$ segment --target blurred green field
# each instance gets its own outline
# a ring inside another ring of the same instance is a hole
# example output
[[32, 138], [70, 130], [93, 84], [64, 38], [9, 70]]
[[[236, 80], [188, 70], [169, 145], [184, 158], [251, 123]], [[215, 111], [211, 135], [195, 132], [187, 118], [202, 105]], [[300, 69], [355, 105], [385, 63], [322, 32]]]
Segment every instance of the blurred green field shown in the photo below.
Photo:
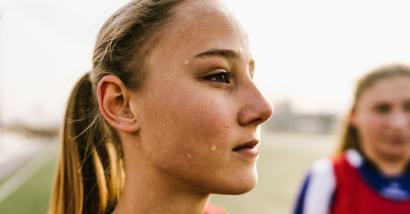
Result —
[[[54, 174], [56, 159], [57, 145], [51, 145], [38, 155], [35, 157], [24, 166], [26, 169], [32, 167], [37, 168], [34, 174], [28, 178], [28, 180], [19, 188], [11, 194], [3, 201], [0, 204], [0, 214], [43, 214], [47, 212], [48, 206], [48, 202], [50, 195], [50, 189]], [[9, 179], [14, 179], [14, 177], [10, 177]]]
[[[262, 144], [260, 148], [261, 155], [258, 164], [259, 178], [259, 182], [256, 188], [249, 193], [237, 196], [215, 195], [211, 199], [213, 203], [225, 208], [229, 213], [236, 214], [282, 214], [291, 212], [293, 201], [297, 193], [301, 180], [313, 161], [318, 158], [328, 156], [333, 151], [336, 139], [333, 135], [279, 134], [265, 133], [262, 138]], [[41, 214], [46, 213], [50, 193], [50, 189], [55, 166], [55, 155], [57, 150], [55, 146], [54, 148], [43, 155], [47, 156], [47, 163], [42, 167], [26, 182], [0, 204], [0, 214]]]

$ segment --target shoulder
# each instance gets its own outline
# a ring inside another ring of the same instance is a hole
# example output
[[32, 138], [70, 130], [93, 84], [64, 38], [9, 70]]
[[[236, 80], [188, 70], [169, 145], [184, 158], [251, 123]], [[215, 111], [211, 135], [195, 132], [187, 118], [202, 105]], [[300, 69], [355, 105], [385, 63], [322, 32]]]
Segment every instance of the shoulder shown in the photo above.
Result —
[[307, 175], [296, 205], [295, 213], [312, 214], [324, 214], [328, 213], [329, 209], [332, 205], [335, 192], [338, 185], [341, 172], [346, 178], [346, 173], [358, 168], [362, 163], [362, 158], [358, 152], [354, 150], [348, 150], [342, 154], [333, 156], [332, 158], [319, 159], [313, 163]]
[[342, 179], [347, 176], [348, 177], [352, 176], [358, 173], [359, 169], [363, 166], [363, 158], [360, 153], [356, 150], [352, 149], [350, 149], [341, 154], [340, 154], [334, 157], [332, 161], [333, 161], [333, 170], [337, 181], [338, 180]]
[[335, 179], [333, 167], [334, 165], [332, 160], [330, 159], [319, 159], [314, 162], [308, 174], [308, 189], [310, 193], [310, 194], [314, 194], [312, 192], [321, 192], [324, 188], [333, 189], [335, 184]]
[[333, 170], [333, 162], [331, 159], [325, 158], [324, 159], [320, 159], [313, 162], [310, 172], [311, 176], [329, 176], [332, 174]]
[[363, 158], [362, 156], [357, 150], [353, 149], [349, 149], [344, 153], [343, 158], [345, 161], [347, 163], [352, 167], [357, 169], [358, 168], [363, 165]]
[[329, 197], [330, 195], [333, 191], [335, 187], [335, 179], [333, 167], [333, 161], [330, 159], [321, 159], [314, 162], [309, 173], [309, 179], [308, 196], [311, 198], [317, 200], [314, 198], [321, 197], [323, 200], [323, 197]]
[[331, 201], [335, 188], [335, 179], [333, 171], [333, 161], [330, 159], [321, 159], [314, 162], [310, 170], [305, 182], [305, 190], [301, 206], [303, 211], [300, 213], [309, 214], [324, 214], [328, 213]]
[[330, 159], [320, 159], [314, 162], [306, 177], [305, 181], [300, 192], [294, 208], [294, 214], [327, 214], [331, 203], [335, 187], [335, 179], [333, 171], [333, 161]]

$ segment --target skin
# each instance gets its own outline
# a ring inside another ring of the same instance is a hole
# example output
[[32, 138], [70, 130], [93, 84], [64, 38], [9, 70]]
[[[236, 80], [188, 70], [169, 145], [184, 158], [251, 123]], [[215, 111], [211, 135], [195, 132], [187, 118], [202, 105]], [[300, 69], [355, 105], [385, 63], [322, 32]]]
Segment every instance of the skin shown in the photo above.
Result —
[[359, 99], [358, 104], [351, 118], [353, 124], [358, 129], [361, 140], [361, 144], [364, 154], [377, 165], [384, 174], [393, 176], [402, 173], [410, 159], [410, 77], [406, 76], [395, 76], [380, 80], [365, 90]]
[[178, 7], [172, 23], [163, 30], [165, 36], [161, 37], [146, 60], [148, 74], [142, 90], [131, 90], [125, 87], [119, 79], [110, 75], [103, 78], [98, 85], [97, 92], [100, 110], [103, 116], [110, 125], [117, 129], [120, 135], [125, 154], [127, 181], [116, 211], [118, 213], [202, 213], [211, 193], [232, 194], [240, 194], [251, 190], [257, 183], [256, 161], [258, 156], [256, 147], [249, 151], [238, 152], [233, 149], [248, 142], [259, 143], [258, 126], [272, 115], [272, 107], [256, 87], [252, 80], [254, 63], [252, 59], [245, 35], [234, 19], [218, 1], [187, 1]]

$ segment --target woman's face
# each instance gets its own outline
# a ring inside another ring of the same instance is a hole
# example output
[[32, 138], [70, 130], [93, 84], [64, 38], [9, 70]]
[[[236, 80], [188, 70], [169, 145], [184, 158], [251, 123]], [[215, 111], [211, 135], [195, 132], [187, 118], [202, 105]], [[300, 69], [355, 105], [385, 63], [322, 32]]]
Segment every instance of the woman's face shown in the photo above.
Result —
[[257, 176], [255, 165], [258, 155], [257, 145], [259, 141], [256, 128], [272, 115], [272, 107], [256, 87], [252, 79], [254, 66], [244, 33], [231, 16], [215, 1], [190, 1], [177, 8], [176, 17], [167, 27], [147, 59], [146, 66], [148, 72], [145, 89], [141, 92], [135, 92], [136, 99], [132, 104], [136, 110], [141, 127], [140, 134], [142, 155], [146, 163], [159, 172], [187, 184], [196, 189], [204, 192], [238, 194], [248, 191], [256, 184]]
[[353, 124], [357, 127], [361, 140], [361, 144], [364, 151], [368, 156], [377, 158], [383, 160], [395, 161], [400, 160], [409, 160], [410, 156], [410, 77], [406, 76], [396, 76], [377, 81], [374, 85], [364, 90], [358, 102], [356, 110], [353, 114], [352, 119]]

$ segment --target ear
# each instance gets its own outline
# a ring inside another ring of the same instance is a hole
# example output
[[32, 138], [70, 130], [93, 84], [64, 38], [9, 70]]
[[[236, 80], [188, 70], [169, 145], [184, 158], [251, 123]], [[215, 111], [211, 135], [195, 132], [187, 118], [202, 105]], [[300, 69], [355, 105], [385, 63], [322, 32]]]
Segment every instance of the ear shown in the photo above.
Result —
[[113, 75], [105, 75], [99, 82], [97, 86], [97, 98], [100, 112], [106, 121], [113, 127], [118, 130], [131, 133], [139, 130], [139, 126], [137, 118], [135, 114], [131, 110], [129, 103], [129, 91], [123, 83], [119, 78]]

